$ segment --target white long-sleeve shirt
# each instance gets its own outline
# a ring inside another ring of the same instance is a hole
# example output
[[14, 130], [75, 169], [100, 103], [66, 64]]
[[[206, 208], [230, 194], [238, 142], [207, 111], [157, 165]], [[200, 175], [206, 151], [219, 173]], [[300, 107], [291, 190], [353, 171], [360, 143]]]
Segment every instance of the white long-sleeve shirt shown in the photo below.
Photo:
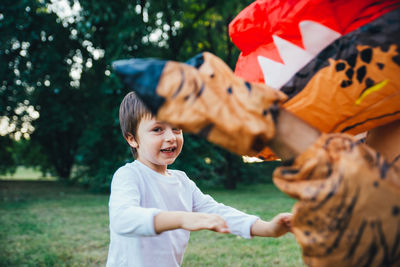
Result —
[[107, 267], [123, 266], [136, 267], [153, 267], [157, 266], [170, 267], [181, 266], [184, 252], [188, 243], [190, 232], [182, 229], [167, 231], [157, 235], [154, 229], [154, 216], [161, 211], [181, 211], [220, 214], [226, 221], [231, 233], [247, 238], [251, 237], [249, 230], [258, 217], [246, 214], [235, 209], [216, 202], [212, 197], [203, 194], [195, 184], [184, 172], [176, 170], [168, 170], [169, 176], [161, 175], [137, 160], [118, 169], [114, 175], [111, 186], [111, 193], [109, 203], [110, 231], [110, 243], [107, 263]]

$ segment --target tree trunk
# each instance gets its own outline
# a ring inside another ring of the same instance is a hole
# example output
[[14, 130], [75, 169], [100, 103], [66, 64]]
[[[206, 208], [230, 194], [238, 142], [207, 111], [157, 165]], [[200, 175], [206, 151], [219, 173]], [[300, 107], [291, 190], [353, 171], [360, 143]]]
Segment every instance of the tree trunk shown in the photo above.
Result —
[[229, 152], [225, 152], [225, 157], [227, 160], [225, 171], [226, 177], [225, 175], [224, 185], [225, 189], [232, 190], [236, 189], [237, 187], [237, 183], [238, 179], [237, 174], [234, 170], [235, 166], [235, 157]]

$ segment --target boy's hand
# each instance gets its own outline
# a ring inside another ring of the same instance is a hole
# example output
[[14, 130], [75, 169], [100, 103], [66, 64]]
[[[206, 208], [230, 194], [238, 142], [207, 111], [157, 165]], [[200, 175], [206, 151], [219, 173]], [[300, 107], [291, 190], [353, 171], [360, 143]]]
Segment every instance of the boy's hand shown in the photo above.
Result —
[[210, 230], [221, 233], [230, 233], [226, 221], [220, 216], [215, 214], [199, 213], [192, 212], [174, 211], [164, 211], [157, 214], [154, 219], [154, 228], [156, 233], [161, 233], [165, 231], [177, 229], [184, 229], [189, 231]]
[[251, 235], [253, 236], [272, 237], [278, 237], [283, 235], [287, 233], [287, 232], [291, 232], [291, 224], [292, 214], [290, 213], [282, 213], [277, 215], [272, 219], [272, 220], [268, 222], [260, 220], [257, 220], [253, 225], [251, 229]]
[[287, 232], [291, 232], [291, 224], [292, 214], [290, 213], [282, 213], [277, 215], [271, 220], [271, 222], [272, 232], [274, 237], [278, 237], [283, 235], [287, 233]]
[[182, 217], [182, 229], [191, 231], [206, 230], [210, 230], [221, 233], [228, 233], [230, 232], [226, 222], [221, 216], [215, 214], [197, 213], [185, 213]]

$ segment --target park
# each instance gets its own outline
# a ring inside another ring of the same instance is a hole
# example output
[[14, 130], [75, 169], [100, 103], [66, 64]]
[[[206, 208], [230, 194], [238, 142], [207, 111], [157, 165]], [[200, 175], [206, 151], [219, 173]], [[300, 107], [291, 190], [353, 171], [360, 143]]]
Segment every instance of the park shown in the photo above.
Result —
[[[73, 187], [53, 181], [37, 178], [38, 174], [21, 170], [13, 177], [2, 177], [0, 181], [0, 235], [1, 241], [0, 260], [4, 266], [104, 266], [106, 260], [109, 240], [108, 209], [108, 195], [91, 193], [78, 187]], [[301, 258], [301, 251], [293, 235], [287, 235], [277, 239], [267, 239], [258, 237], [248, 240], [232, 235], [223, 235], [208, 231], [192, 232], [182, 266], [213, 266], [218, 267], [233, 266], [237, 267], [254, 266], [271, 266], [294, 267], [303, 266]], [[203, 190], [213, 196], [216, 200], [244, 211], [267, 219], [284, 210], [289, 211], [295, 201], [282, 193], [270, 183], [254, 185], [242, 185], [236, 190], [217, 189]], [[23, 175], [30, 179], [24, 181]]]
[[[156, 1], [152, 0], [129, 1], [27, 0], [5, 0], [0, 5], [0, 211], [0, 266], [113, 266], [128, 262], [153, 267], [148, 260], [161, 242], [155, 241], [141, 253], [146, 237], [174, 236], [181, 241], [191, 236], [189, 243], [181, 242], [173, 261], [177, 266], [398, 266], [400, 259], [400, 166], [400, 96], [399, 92], [400, 52], [400, 3], [396, 0], [309, 1], [257, 0]], [[161, 196], [143, 185], [144, 173], [178, 180], [165, 180], [189, 190], [165, 190], [165, 203], [147, 206], [150, 202], [142, 203], [144, 196]], [[209, 195], [219, 202], [270, 222], [265, 224], [254, 216], [241, 215], [239, 220], [253, 223], [240, 228], [231, 209], [231, 225], [237, 225], [239, 235], [226, 234], [227, 228], [221, 207], [209, 213], [201, 198], [210, 200]], [[142, 215], [152, 213], [142, 230], [134, 227]], [[124, 99], [132, 95], [139, 107], [138, 116]], [[127, 254], [125, 245], [114, 251], [112, 240], [118, 244], [136, 244]], [[286, 212], [292, 212], [276, 222], [275, 215]], [[186, 192], [199, 193], [196, 203]], [[174, 208], [157, 209], [171, 202]], [[124, 226], [136, 228], [125, 233]], [[116, 219], [121, 227], [114, 228]]]

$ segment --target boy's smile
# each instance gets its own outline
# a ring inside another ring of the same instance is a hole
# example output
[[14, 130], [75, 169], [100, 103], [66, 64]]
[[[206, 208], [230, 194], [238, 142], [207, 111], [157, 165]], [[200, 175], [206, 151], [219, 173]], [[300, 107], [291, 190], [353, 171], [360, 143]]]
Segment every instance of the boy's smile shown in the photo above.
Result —
[[176, 146], [172, 147], [161, 149], [161, 152], [168, 153], [174, 152], [176, 150]]
[[172, 164], [180, 153], [183, 145], [183, 137], [181, 129], [172, 126], [166, 123], [158, 121], [155, 118], [145, 117], [140, 120], [137, 130], [137, 135], [136, 140], [132, 135], [127, 138], [128, 143], [137, 150], [138, 156], [138, 160], [154, 170], [162, 174], [166, 174], [167, 165]]

